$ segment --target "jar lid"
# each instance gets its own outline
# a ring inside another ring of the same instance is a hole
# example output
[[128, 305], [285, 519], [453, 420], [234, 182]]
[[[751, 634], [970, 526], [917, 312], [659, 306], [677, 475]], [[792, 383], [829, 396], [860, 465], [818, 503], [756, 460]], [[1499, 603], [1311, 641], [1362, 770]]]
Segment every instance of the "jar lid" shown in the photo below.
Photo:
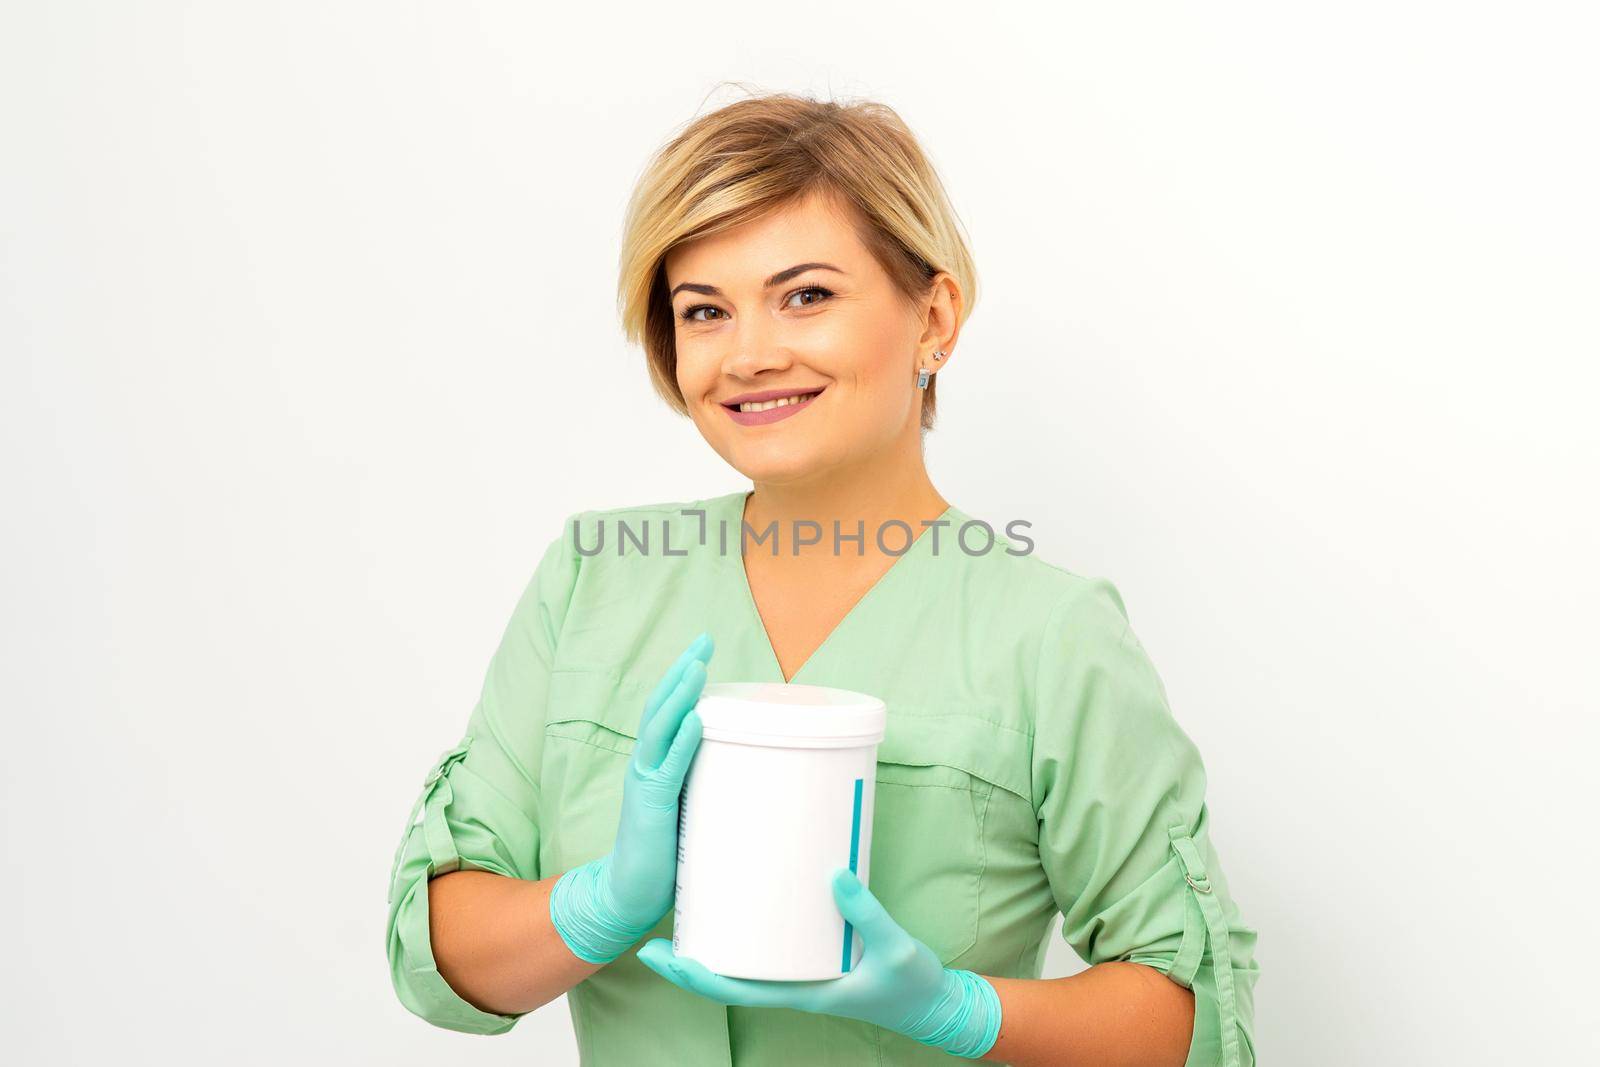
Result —
[[786, 683], [707, 683], [694, 709], [703, 726], [702, 737], [717, 740], [788, 747], [850, 747], [881, 742], [886, 727], [886, 705], [882, 699], [866, 694], [831, 687]]

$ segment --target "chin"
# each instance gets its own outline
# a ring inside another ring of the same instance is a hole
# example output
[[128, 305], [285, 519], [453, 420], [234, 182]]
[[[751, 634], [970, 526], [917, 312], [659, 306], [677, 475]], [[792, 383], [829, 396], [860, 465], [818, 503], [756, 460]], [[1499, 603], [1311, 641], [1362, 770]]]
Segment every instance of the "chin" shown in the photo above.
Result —
[[799, 450], [791, 449], [780, 453], [776, 448], [767, 454], [751, 455], [747, 449], [746, 454], [738, 456], [732, 465], [753, 482], [780, 484], [805, 481], [827, 469], [830, 464], [820, 450], [807, 447]]

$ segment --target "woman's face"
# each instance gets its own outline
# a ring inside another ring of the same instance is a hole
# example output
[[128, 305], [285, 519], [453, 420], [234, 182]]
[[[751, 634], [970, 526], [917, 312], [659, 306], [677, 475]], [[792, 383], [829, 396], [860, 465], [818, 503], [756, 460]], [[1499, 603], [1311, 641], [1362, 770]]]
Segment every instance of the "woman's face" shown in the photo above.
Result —
[[[667, 254], [665, 267], [675, 321], [678, 385], [700, 433], [728, 463], [755, 482], [799, 483], [919, 439], [922, 392], [915, 387], [916, 370], [936, 339], [929, 331], [925, 308], [909, 307], [846, 219], [829, 200], [817, 194], [732, 229], [687, 242]], [[763, 411], [740, 410], [739, 399], [769, 395], [800, 398]]]

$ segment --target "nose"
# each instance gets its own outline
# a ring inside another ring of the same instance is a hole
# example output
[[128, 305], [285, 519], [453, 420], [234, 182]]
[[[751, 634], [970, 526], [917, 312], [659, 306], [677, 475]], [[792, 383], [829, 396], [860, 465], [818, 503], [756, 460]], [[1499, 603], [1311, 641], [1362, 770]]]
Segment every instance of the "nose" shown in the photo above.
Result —
[[753, 379], [765, 371], [784, 370], [793, 364], [792, 354], [776, 339], [773, 331], [759, 323], [753, 324], [747, 321], [739, 326], [732, 339], [732, 344], [722, 366], [723, 372], [732, 378]]

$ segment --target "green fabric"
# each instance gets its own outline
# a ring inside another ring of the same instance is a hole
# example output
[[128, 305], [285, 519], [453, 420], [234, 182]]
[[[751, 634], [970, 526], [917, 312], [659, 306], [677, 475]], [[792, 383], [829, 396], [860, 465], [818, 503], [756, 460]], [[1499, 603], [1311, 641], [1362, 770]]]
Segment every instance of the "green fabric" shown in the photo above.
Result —
[[[869, 885], [891, 916], [950, 965], [994, 977], [1039, 978], [1049, 925], [1059, 910], [1063, 936], [1086, 963], [1127, 960], [1152, 966], [1197, 994], [1194, 1036], [1187, 1064], [1252, 1067], [1256, 932], [1244, 924], [1211, 841], [1202, 757], [1169, 710], [1166, 694], [1110, 580], [1078, 576], [999, 536], [987, 553], [982, 527], [968, 528], [963, 552], [955, 534], [972, 517], [952, 506], [945, 527], [924, 529], [790, 680], [872, 693], [886, 700], [890, 720], [879, 752]], [[581, 512], [551, 541], [512, 614], [462, 738], [431, 767], [394, 861], [388, 919], [390, 976], [405, 1007], [437, 1026], [473, 1033], [504, 1033], [518, 1018], [480, 1012], [455, 994], [434, 967], [428, 936], [426, 878], [461, 867], [538, 880], [603, 856], [616, 833], [626, 764], [644, 705], [659, 675], [702, 629], [717, 641], [711, 681], [784, 681], [749, 590], [738, 548], [744, 491], [704, 500]], [[680, 989], [643, 966], [634, 946], [567, 994], [582, 1062], [591, 1067], [660, 1062], [769, 1067], [794, 1063], [915, 1065], [955, 1062], [948, 1054], [866, 1022], [787, 1009], [728, 1007]], [[671, 936], [671, 912], [645, 937]], [[883, 540], [895, 548], [905, 539], [890, 528]]]

